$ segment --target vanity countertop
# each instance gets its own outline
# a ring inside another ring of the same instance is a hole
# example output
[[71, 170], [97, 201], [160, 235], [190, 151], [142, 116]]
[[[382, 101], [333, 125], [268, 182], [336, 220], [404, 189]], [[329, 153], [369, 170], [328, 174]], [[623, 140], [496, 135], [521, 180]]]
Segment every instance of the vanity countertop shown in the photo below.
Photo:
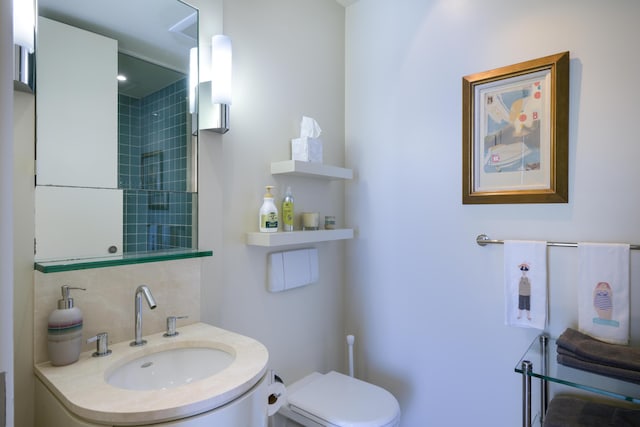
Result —
[[[55, 367], [48, 362], [35, 365], [35, 374], [70, 412], [85, 420], [112, 425], [131, 425], [172, 420], [195, 415], [221, 406], [237, 398], [252, 388], [266, 373], [268, 354], [266, 347], [254, 339], [203, 323], [197, 323], [178, 328], [179, 335], [171, 338], [163, 337], [162, 333], [146, 336], [147, 344], [142, 347], [130, 347], [128, 341], [110, 345], [113, 354], [105, 357], [92, 357], [93, 350], [82, 353], [79, 360], [71, 365]], [[144, 391], [121, 389], [107, 383], [104, 376], [115, 368], [144, 355], [172, 348], [207, 347], [222, 349], [236, 356], [234, 361], [222, 371], [207, 378], [174, 388]]]

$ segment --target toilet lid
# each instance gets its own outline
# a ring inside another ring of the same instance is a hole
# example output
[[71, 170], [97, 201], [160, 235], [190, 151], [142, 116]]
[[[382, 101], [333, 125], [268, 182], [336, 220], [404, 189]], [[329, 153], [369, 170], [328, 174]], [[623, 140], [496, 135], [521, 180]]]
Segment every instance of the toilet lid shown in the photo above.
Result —
[[399, 413], [399, 405], [393, 395], [381, 387], [332, 371], [303, 386], [287, 397], [292, 410], [296, 411], [304, 415], [304, 412], [315, 416], [332, 424], [345, 427], [385, 426], [395, 420]]

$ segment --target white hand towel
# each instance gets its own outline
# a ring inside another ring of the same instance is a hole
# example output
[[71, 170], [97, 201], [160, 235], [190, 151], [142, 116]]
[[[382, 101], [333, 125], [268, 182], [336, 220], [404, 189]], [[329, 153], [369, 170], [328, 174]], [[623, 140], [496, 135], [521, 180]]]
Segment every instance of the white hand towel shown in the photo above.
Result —
[[547, 242], [541, 241], [504, 241], [505, 324], [511, 326], [526, 327], [540, 329], [544, 329], [546, 325], [547, 313]]
[[578, 299], [579, 309], [579, 330], [584, 333], [600, 340], [617, 344], [629, 344], [629, 316], [630, 308], [629, 294], [630, 248], [628, 244], [614, 244], [578, 243], [579, 265]]

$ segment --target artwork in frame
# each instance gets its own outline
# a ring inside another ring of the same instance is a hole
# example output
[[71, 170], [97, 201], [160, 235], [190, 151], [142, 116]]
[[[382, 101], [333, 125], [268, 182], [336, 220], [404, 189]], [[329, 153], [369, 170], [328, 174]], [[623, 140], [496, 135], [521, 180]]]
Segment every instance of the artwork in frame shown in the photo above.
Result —
[[569, 51], [463, 77], [463, 168], [463, 204], [552, 203], [568, 203], [568, 131], [569, 97]]

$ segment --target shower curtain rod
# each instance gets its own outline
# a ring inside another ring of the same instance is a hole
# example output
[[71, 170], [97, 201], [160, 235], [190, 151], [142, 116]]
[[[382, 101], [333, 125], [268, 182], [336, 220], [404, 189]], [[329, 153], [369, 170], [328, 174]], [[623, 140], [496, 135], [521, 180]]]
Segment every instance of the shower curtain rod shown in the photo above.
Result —
[[[485, 234], [481, 234], [476, 237], [476, 243], [481, 246], [484, 246], [488, 244], [504, 244], [504, 240], [499, 240], [491, 239]], [[577, 247], [578, 245], [577, 243], [565, 242], [547, 242], [547, 246], [564, 247]], [[640, 245], [633, 244], [629, 246], [631, 250], [640, 250]]]

